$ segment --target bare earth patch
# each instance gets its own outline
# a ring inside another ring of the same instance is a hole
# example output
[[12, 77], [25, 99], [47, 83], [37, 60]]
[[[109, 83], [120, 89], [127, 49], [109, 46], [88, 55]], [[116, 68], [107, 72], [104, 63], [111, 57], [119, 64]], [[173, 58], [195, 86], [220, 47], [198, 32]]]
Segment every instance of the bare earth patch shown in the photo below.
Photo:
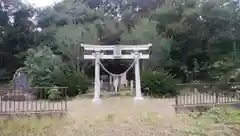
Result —
[[109, 98], [103, 99], [102, 103], [98, 105], [92, 104], [91, 99], [87, 99], [81, 98], [70, 101], [68, 105], [68, 115], [65, 117], [60, 119], [59, 117], [44, 117], [40, 118], [32, 117], [9, 120], [2, 118], [0, 122], [0, 131], [3, 132], [0, 136], [11, 136], [9, 135], [21, 136], [26, 134], [36, 136], [34, 135], [41, 136], [176, 136], [180, 136], [182, 135], [179, 131], [180, 128], [184, 126], [176, 115], [172, 106], [174, 103], [174, 99], [145, 99], [144, 101], [134, 102], [133, 98], [129, 97], [118, 97], [114, 98]]

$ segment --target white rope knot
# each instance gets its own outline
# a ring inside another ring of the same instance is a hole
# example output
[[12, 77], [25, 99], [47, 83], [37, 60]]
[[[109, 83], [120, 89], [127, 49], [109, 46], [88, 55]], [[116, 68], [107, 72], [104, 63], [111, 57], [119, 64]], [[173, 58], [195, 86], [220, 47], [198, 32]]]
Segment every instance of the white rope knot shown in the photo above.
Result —
[[133, 53], [135, 57], [135, 59], [139, 59], [142, 54], [143, 53], [135, 52]]
[[100, 57], [101, 53], [100, 52], [96, 52], [92, 54], [94, 55], [97, 62], [98, 64], [100, 61]]

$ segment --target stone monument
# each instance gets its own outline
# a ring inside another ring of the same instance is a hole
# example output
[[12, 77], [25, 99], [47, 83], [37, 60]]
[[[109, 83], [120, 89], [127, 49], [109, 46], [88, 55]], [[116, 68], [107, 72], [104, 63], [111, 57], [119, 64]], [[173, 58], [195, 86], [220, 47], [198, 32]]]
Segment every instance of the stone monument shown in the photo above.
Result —
[[12, 90], [2, 97], [2, 100], [9, 101], [21, 101], [32, 100], [36, 98], [31, 91], [30, 87], [27, 73], [26, 72], [25, 73], [23, 68], [19, 68], [15, 73], [12, 80]]

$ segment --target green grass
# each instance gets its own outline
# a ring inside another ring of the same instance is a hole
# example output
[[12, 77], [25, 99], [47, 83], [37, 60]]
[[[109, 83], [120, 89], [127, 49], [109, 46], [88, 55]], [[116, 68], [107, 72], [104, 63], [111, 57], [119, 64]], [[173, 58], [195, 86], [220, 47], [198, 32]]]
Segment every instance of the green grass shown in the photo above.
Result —
[[186, 122], [185, 123], [186, 127], [183, 130], [187, 135], [192, 136], [215, 136], [219, 135], [230, 136], [239, 136], [240, 134], [240, 111], [239, 109], [227, 108], [213, 108], [208, 111], [204, 113], [191, 113], [185, 114], [182, 119]]

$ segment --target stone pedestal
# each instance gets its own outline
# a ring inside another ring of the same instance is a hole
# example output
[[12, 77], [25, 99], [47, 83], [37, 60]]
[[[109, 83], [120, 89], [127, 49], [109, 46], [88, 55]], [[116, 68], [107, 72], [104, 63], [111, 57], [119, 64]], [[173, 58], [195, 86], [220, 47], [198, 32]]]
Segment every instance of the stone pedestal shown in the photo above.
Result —
[[93, 104], [100, 104], [101, 103], [101, 99], [99, 98], [93, 98], [92, 101]]
[[142, 97], [136, 97], [138, 96], [134, 97], [134, 100], [138, 100], [136, 101], [140, 100], [144, 100], [144, 98]]
[[30, 93], [23, 90], [14, 90], [8, 93], [3, 96], [2, 95], [2, 100], [5, 101], [29, 101], [36, 100], [36, 96]]

